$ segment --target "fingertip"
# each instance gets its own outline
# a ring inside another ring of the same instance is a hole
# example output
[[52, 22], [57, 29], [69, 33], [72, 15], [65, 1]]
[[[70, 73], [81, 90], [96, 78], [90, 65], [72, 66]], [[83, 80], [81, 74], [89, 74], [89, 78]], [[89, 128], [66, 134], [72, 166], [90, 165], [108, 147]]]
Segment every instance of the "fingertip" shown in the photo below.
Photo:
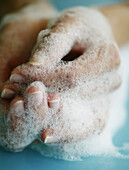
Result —
[[41, 85], [41, 82], [33, 82], [28, 88], [26, 92], [27, 93], [31, 93], [40, 92], [44, 92], [45, 91], [45, 87], [42, 83]]
[[41, 140], [45, 143], [51, 143], [52, 141], [53, 140], [49, 140], [53, 138], [54, 130], [55, 129], [46, 129], [48, 130], [44, 130], [41, 136]]
[[20, 114], [19, 113], [24, 111], [24, 99], [20, 97], [13, 99], [11, 103], [10, 104], [10, 109], [11, 113], [12, 113], [15, 114], [13, 113], [18, 114], [16, 113]]
[[29, 63], [28, 61], [28, 64], [36, 66], [38, 66], [43, 65], [39, 62], [30, 61]]
[[36, 66], [44, 65], [45, 66], [46, 61], [46, 57], [45, 55], [45, 59], [44, 61], [44, 57], [40, 57], [40, 55], [36, 53], [34, 53], [30, 59], [28, 63], [28, 64]]
[[9, 79], [11, 82], [22, 83], [26, 81], [26, 79], [21, 75], [17, 73], [16, 75], [16, 73], [12, 73], [12, 74]]
[[35, 83], [32, 83], [29, 87], [26, 92], [26, 95], [27, 103], [29, 103], [29, 105], [37, 105], [37, 106], [41, 104], [45, 99], [46, 97], [45, 98], [46, 94], [45, 96], [45, 90], [44, 86], [41, 85], [41, 82], [39, 85], [38, 82], [33, 82]]
[[19, 125], [19, 123], [17, 121], [21, 120], [19, 121], [23, 122], [24, 121], [22, 115], [24, 112], [24, 102], [23, 98], [19, 98], [21, 97], [17, 98], [16, 98], [13, 100], [12, 101], [10, 104], [10, 118], [12, 126], [14, 129], [18, 127]]
[[60, 106], [61, 98], [62, 97], [58, 94], [51, 93], [53, 94], [49, 94], [48, 97], [48, 104], [49, 108], [53, 108], [58, 109]]
[[16, 94], [14, 90], [8, 88], [4, 88], [1, 93], [1, 98], [10, 99], [10, 98], [14, 98]]
[[42, 83], [38, 82], [35, 82], [31, 84], [27, 90], [26, 93], [25, 101], [26, 101], [25, 105], [26, 109], [27, 109], [31, 112], [29, 113], [33, 113], [38, 117], [40, 118], [38, 119], [44, 119], [47, 113], [48, 109], [47, 101], [46, 96], [45, 87]]
[[10, 104], [11, 108], [14, 104], [17, 105], [17, 103], [24, 103], [24, 99], [22, 97], [18, 97], [14, 99], [13, 99]]

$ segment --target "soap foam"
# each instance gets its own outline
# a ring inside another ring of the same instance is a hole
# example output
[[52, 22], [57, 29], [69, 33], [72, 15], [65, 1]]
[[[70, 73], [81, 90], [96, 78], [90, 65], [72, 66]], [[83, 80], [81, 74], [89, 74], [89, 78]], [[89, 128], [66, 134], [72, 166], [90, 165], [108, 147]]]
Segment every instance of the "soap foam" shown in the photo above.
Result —
[[[10, 139], [12, 145], [15, 145], [16, 148], [21, 147], [32, 142], [32, 141], [38, 137], [37, 134], [40, 134], [39, 129], [43, 126], [46, 130], [49, 126], [54, 129], [58, 132], [56, 138], [65, 138], [66, 132], [68, 136], [74, 136], [71, 143], [57, 144], [33, 144], [29, 147], [36, 150], [45, 156], [52, 157], [60, 159], [69, 160], [81, 160], [83, 157], [95, 155], [101, 155], [118, 157], [125, 158], [129, 158], [129, 155], [123, 155], [119, 152], [129, 149], [129, 144], [125, 143], [122, 147], [118, 148], [113, 145], [112, 139], [117, 130], [122, 126], [126, 117], [126, 112], [124, 104], [125, 104], [127, 96], [127, 82], [129, 70], [127, 65], [128, 61], [128, 52], [126, 48], [121, 51], [122, 61], [121, 67], [123, 83], [120, 89], [108, 96], [107, 97], [103, 96], [103, 91], [98, 90], [102, 88], [98, 88], [95, 99], [90, 96], [90, 92], [87, 99], [87, 95], [83, 94], [84, 90], [80, 91], [79, 89], [74, 89], [73, 92], [62, 92], [63, 100], [63, 114], [56, 115], [56, 112], [50, 110], [49, 114], [47, 116], [43, 121], [38, 119], [34, 113], [29, 114], [26, 122], [20, 125], [25, 129], [23, 130], [17, 129], [15, 130], [20, 131], [16, 134], [20, 135], [21, 139], [24, 139], [19, 142], [20, 139], [13, 133], [9, 131], [2, 131], [2, 133], [7, 135], [6, 139], [2, 139], [1, 137], [0, 144], [2, 145], [7, 142], [6, 140], [7, 138]], [[103, 132], [98, 135], [101, 131], [99, 128], [99, 126], [96, 121], [98, 118], [102, 119], [105, 124], [108, 119], [107, 124]], [[76, 134], [82, 132], [83, 132], [87, 135], [86, 139], [79, 142], [75, 142]], [[109, 97], [112, 101], [111, 108], [109, 117], [107, 114], [109, 106]], [[86, 88], [92, 90], [92, 84], [93, 82]], [[61, 131], [59, 131], [58, 127], [63, 127]], [[4, 129], [1, 122], [1, 125], [0, 129]], [[0, 121], [4, 122], [2, 116]], [[23, 118], [27, 116], [23, 114]], [[95, 128], [94, 123], [96, 123], [96, 127]], [[108, 75], [104, 76], [108, 78]], [[95, 81], [98, 82], [97, 78]], [[38, 85], [36, 81], [35, 84]], [[6, 124], [8, 130], [8, 125]], [[111, 76], [109, 73], [109, 77]], [[81, 93], [81, 95], [77, 94]], [[109, 82], [106, 83], [109, 84]]]
[[87, 139], [80, 142], [72, 143], [73, 144], [68, 143], [62, 144], [46, 144], [48, 145], [42, 144], [32, 144], [30, 147], [35, 150], [36, 150], [45, 156], [61, 159], [73, 161], [78, 160], [82, 160], [83, 157], [92, 156], [102, 155], [110, 157], [116, 157], [120, 158], [129, 159], [129, 155], [127, 154], [125, 155], [120, 152], [125, 151], [129, 152], [129, 143], [123, 143], [123, 146], [119, 147], [116, 147], [113, 143], [113, 137], [118, 130], [123, 126], [127, 116], [126, 114], [126, 110], [125, 105], [128, 95], [127, 91], [128, 87], [128, 80], [129, 70], [128, 66], [129, 58], [128, 59], [129, 46], [127, 45], [121, 49], [121, 66], [122, 80], [122, 84], [120, 88], [116, 91], [111, 94], [111, 100], [112, 100], [111, 104], [110, 113], [107, 124], [104, 130], [100, 135], [96, 135], [88, 137]]
[[[86, 87], [77, 89], [76, 88], [69, 92], [65, 91], [61, 92], [63, 99], [63, 114], [56, 114], [56, 112], [51, 110], [43, 121], [39, 119], [36, 114], [28, 110], [28, 116], [26, 117], [27, 109], [23, 117], [28, 122], [19, 122], [21, 125], [14, 133], [9, 130], [2, 131], [2, 133], [7, 135], [7, 138], [1, 138], [0, 143], [2, 145], [8, 145], [8, 140], [10, 140], [12, 147], [13, 145], [17, 148], [30, 144], [31, 142], [40, 137], [40, 130], [42, 127], [46, 130], [49, 126], [55, 130], [55, 137], [59, 140], [67, 135], [68, 137], [72, 136], [74, 137], [68, 140], [71, 143], [57, 144], [32, 144], [30, 147], [40, 152], [42, 155], [55, 158], [67, 160], [81, 160], [83, 157], [95, 155], [101, 155], [119, 157], [124, 158], [128, 158], [128, 155], [122, 155], [120, 152], [128, 149], [128, 143], [124, 144], [123, 147], [118, 148], [113, 145], [112, 139], [117, 130], [122, 126], [126, 117], [126, 111], [124, 106], [127, 96], [127, 83], [128, 75], [129, 71], [127, 65], [128, 61], [127, 54], [122, 50], [121, 54], [122, 58], [122, 62], [121, 66], [122, 73], [123, 83], [120, 89], [108, 96], [102, 95], [105, 90], [98, 86], [97, 90], [94, 94], [95, 98], [90, 95], [92, 93], [87, 94], [88, 90], [93, 91], [94, 84], [99, 84], [99, 81], [107, 80], [111, 75], [112, 72], [107, 75], [102, 76], [98, 81], [96, 78], [94, 82], [87, 82]], [[101, 119], [103, 123], [107, 124], [103, 132], [100, 135], [101, 129], [105, 125], [103, 124], [100, 126], [96, 120]], [[84, 138], [81, 142], [74, 142], [77, 137], [81, 138], [82, 136], [76, 135], [81, 133], [85, 133]], [[109, 99], [112, 100], [110, 114], [108, 117]], [[102, 84], [102, 87], [106, 85], [112, 84], [112, 80], [109, 84], [109, 81], [105, 81], [106, 83]], [[8, 130], [9, 128], [8, 120], [6, 124]], [[6, 129], [1, 125], [0, 129]], [[24, 127], [24, 130], [19, 129], [20, 127]], [[87, 89], [85, 94], [83, 89]], [[51, 89], [47, 89], [49, 93]], [[2, 116], [1, 118], [1, 122], [3, 122]], [[34, 85], [38, 84], [36, 81]], [[20, 137], [19, 139], [18, 134]], [[93, 125], [96, 124], [96, 126]], [[62, 129], [59, 128], [62, 127]]]

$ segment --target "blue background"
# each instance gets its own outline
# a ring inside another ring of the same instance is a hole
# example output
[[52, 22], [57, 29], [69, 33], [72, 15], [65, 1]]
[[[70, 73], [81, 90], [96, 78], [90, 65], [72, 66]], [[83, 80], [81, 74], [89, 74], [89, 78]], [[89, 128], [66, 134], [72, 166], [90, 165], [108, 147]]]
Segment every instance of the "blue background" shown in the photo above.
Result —
[[[27, 149], [20, 153], [10, 153], [2, 151], [0, 151], [0, 170], [73, 170], [123, 170], [129, 170], [129, 160], [114, 158], [96, 157], [90, 157], [86, 158], [82, 161], [69, 162], [69, 161], [58, 160], [50, 158], [46, 158], [42, 156], [38, 153], [34, 151]], [[92, 5], [109, 4], [119, 2], [121, 1], [115, 0], [88, 0], [51, 0], [59, 10], [61, 10], [65, 8], [80, 5]], [[123, 142], [129, 142], [129, 134], [128, 136], [129, 128], [129, 116], [128, 116], [125, 123], [124, 127], [121, 128], [114, 137], [113, 141], [116, 146], [121, 146]], [[129, 110], [129, 105], [128, 107], [129, 100], [128, 98], [126, 106], [127, 110]]]
[[76, 6], [82, 6], [97, 5], [95, 6], [101, 5], [105, 5], [121, 2], [123, 2], [123, 0], [51, 0], [49, 1], [53, 2], [54, 5], [60, 10], [64, 9], [65, 8]]

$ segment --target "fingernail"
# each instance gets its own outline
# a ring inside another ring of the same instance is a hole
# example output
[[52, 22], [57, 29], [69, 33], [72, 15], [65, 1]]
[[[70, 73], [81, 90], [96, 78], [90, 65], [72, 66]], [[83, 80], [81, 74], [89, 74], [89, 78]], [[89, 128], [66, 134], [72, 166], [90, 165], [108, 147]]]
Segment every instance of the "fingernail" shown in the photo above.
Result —
[[10, 78], [10, 81], [14, 82], [21, 83], [25, 81], [25, 78], [22, 76], [18, 74], [12, 74]]
[[24, 105], [24, 104], [23, 100], [20, 100], [15, 103], [14, 104], [14, 105], [16, 109], [17, 107], [18, 111], [23, 111]]
[[36, 144], [41, 142], [37, 139], [32, 142], [32, 143]]
[[14, 105], [18, 105], [24, 102], [22, 101], [24, 100], [18, 100], [18, 101], [14, 103]]
[[15, 97], [15, 92], [13, 90], [6, 88], [2, 91], [1, 96], [3, 98], [7, 98], [7, 99]]
[[13, 152], [19, 152], [23, 151], [24, 147], [20, 147], [22, 148], [16, 148], [11, 151]]
[[57, 100], [52, 100], [48, 101], [48, 104], [50, 108], [57, 108], [55, 109], [59, 108], [59, 103], [60, 99], [55, 99]]
[[41, 91], [37, 91], [33, 92], [30, 92], [30, 94], [41, 94], [43, 92]]
[[48, 143], [58, 143], [59, 142], [58, 139], [53, 136], [48, 136], [50, 135], [46, 136], [47, 137], [43, 140], [42, 141], [47, 144]]
[[48, 143], [57, 143], [59, 141], [53, 136], [46, 136], [45, 140], [43, 142], [47, 144]]
[[45, 143], [50, 143], [54, 141], [53, 135], [54, 131], [53, 129], [48, 129], [44, 131], [41, 136], [41, 140]]
[[41, 65], [44, 63], [35, 62], [31, 62], [30, 60], [29, 64], [32, 65], [38, 65], [36, 66]]
[[19, 100], [13, 104], [12, 105], [12, 109], [16, 111], [15, 112], [13, 111], [12, 113], [13, 115], [11, 116], [14, 116], [14, 113], [15, 113], [16, 116], [21, 116], [21, 115], [24, 110], [24, 101], [23, 100]]

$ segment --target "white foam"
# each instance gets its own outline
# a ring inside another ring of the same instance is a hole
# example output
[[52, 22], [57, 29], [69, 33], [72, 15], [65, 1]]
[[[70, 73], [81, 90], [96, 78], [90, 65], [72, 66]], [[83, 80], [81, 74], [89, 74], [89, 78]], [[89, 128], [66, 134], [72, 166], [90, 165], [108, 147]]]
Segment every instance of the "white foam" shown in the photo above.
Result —
[[74, 160], [80, 160], [84, 157], [86, 156], [101, 155], [113, 157], [117, 157], [127, 159], [129, 159], [129, 155], [127, 155], [121, 154], [121, 151], [129, 151], [129, 143], [123, 143], [123, 146], [119, 147], [119, 148], [114, 145], [112, 139], [115, 134], [124, 124], [127, 115], [125, 105], [128, 95], [127, 91], [128, 87], [129, 70], [128, 66], [129, 60], [128, 53], [129, 55], [129, 44], [121, 49], [121, 64], [122, 82], [123, 82], [121, 86], [117, 91], [112, 94], [112, 102], [109, 119], [105, 129], [100, 135], [95, 135], [83, 141], [78, 143], [66, 144], [58, 144], [60, 145], [52, 144], [47, 145], [41, 144], [36, 144], [31, 145], [31, 148], [36, 150], [42, 154], [43, 155], [60, 159], [76, 161]]
[[[12, 133], [11, 131], [7, 130], [2, 131], [3, 135], [6, 132], [7, 138], [0, 140], [1, 145], [4, 144], [8, 144], [7, 137], [11, 142], [9, 145], [14, 145], [16, 148], [21, 147], [30, 143], [36, 138], [40, 128], [44, 127], [45, 130], [48, 126], [48, 125], [56, 130], [63, 125], [62, 131], [58, 132], [58, 136], [65, 137], [66, 133], [70, 136], [73, 135], [76, 139], [76, 133], [84, 131], [84, 132], [88, 133], [88, 137], [84, 140], [80, 142], [74, 142], [74, 137], [72, 143], [58, 144], [48, 144], [50, 145], [40, 144], [32, 145], [31, 148], [37, 150], [42, 154], [46, 156], [53, 157], [60, 159], [71, 160], [81, 160], [82, 157], [93, 155], [98, 155], [102, 154], [108, 156], [112, 156], [124, 158], [128, 158], [128, 155], [122, 155], [119, 151], [128, 149], [128, 144], [123, 145], [123, 147], [118, 148], [113, 145], [112, 139], [117, 130], [122, 126], [126, 117], [126, 112], [124, 104], [125, 104], [127, 96], [127, 87], [128, 87], [127, 83], [129, 70], [127, 65], [128, 63], [128, 51], [126, 47], [121, 50], [122, 62], [121, 66], [123, 83], [119, 90], [118, 90], [112, 94], [112, 105], [109, 118], [107, 119], [106, 112], [108, 108], [108, 103], [107, 101], [109, 96], [103, 98], [103, 93], [98, 90], [96, 94], [97, 99], [91, 98], [93, 97], [86, 98], [84, 94], [82, 98], [83, 90], [81, 95], [77, 95], [81, 92], [74, 89], [70, 94], [66, 92], [62, 92], [63, 99], [64, 103], [63, 111], [63, 115], [57, 116], [54, 117], [55, 112], [50, 112], [47, 117], [44, 121], [38, 120], [37, 116], [33, 113], [29, 114], [27, 119], [27, 123], [19, 122], [20, 123], [24, 123], [16, 129], [16, 133]], [[97, 135], [98, 130], [94, 136], [91, 136], [94, 130], [94, 122], [99, 118], [106, 120], [104, 121], [108, 120], [107, 126], [101, 135]], [[91, 86], [87, 86], [87, 91], [89, 90]], [[24, 127], [24, 130], [21, 131], [20, 127]], [[21, 138], [16, 138], [19, 133]], [[8, 122], [7, 120], [6, 124], [8, 130]], [[6, 129], [3, 128], [1, 123], [1, 129]], [[69, 129], [68, 132], [64, 130]], [[2, 117], [0, 121], [3, 121]], [[109, 84], [109, 82], [106, 83]], [[26, 120], [26, 114], [25, 117]]]

